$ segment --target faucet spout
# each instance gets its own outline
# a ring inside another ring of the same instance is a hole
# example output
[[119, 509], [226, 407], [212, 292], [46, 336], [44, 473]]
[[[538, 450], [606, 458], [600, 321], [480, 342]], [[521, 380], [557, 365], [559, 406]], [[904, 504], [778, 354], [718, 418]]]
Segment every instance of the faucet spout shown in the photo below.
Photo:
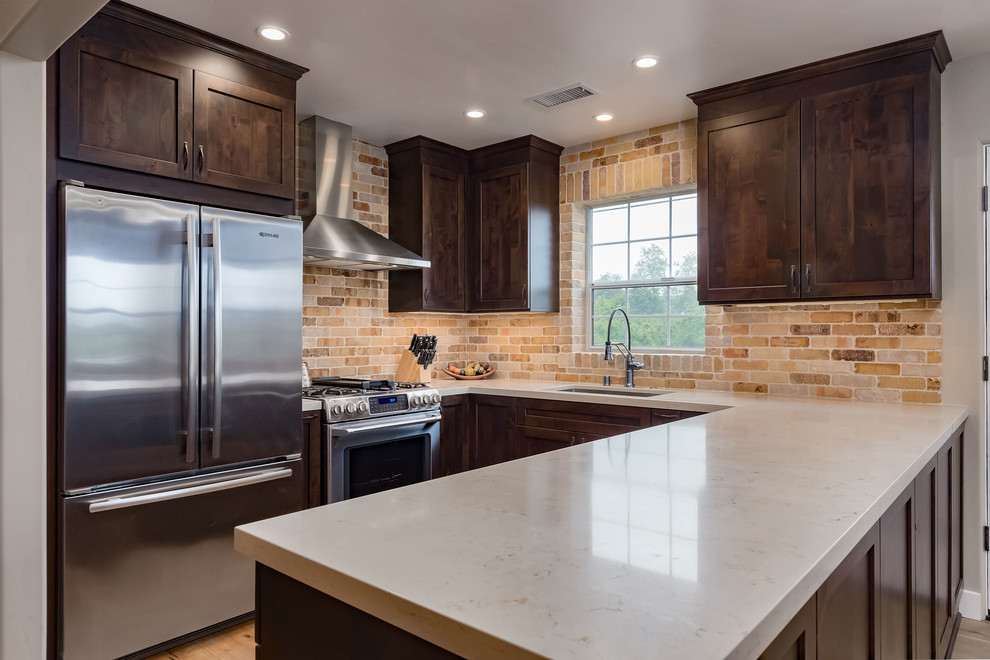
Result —
[[626, 387], [634, 387], [634, 372], [644, 368], [644, 363], [636, 361], [630, 349], [620, 342], [611, 342], [611, 332], [612, 322], [616, 313], [621, 312], [625, 320], [626, 326], [626, 336], [630, 346], [632, 345], [631, 334], [631, 326], [627, 313], [621, 308], [616, 308], [609, 317], [605, 347], [605, 360], [610, 361], [614, 358], [612, 350], [613, 345], [622, 353], [625, 358], [626, 380]]

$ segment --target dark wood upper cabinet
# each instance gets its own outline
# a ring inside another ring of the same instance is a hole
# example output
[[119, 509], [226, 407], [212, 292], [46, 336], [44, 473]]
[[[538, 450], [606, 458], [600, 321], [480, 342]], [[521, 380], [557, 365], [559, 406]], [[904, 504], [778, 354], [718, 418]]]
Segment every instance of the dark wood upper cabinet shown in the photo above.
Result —
[[193, 136], [193, 69], [77, 34], [62, 47], [60, 61], [61, 102], [60, 107], [60, 156], [175, 178], [189, 178], [190, 152]]
[[432, 262], [429, 269], [402, 270], [389, 273], [389, 310], [393, 312], [416, 311], [467, 312], [467, 296], [466, 275], [467, 247], [464, 237], [466, 222], [466, 185], [468, 169], [467, 152], [426, 138], [413, 138], [386, 146], [389, 157], [389, 235], [391, 239]]
[[932, 239], [930, 113], [930, 75], [917, 73], [815, 96], [802, 102], [802, 238], [806, 280], [804, 291], [814, 298], [851, 298], [880, 295], [932, 295]]
[[248, 190], [279, 197], [293, 197], [295, 185], [294, 157], [295, 141], [295, 105], [293, 100], [197, 71], [195, 75], [194, 140], [196, 147], [194, 178], [203, 183], [237, 189]]
[[559, 155], [563, 148], [531, 135], [469, 151], [420, 136], [385, 146], [389, 159], [389, 238], [432, 261], [430, 269], [419, 271], [396, 271], [389, 274], [389, 311], [559, 311], [559, 228], [558, 187]]
[[472, 254], [476, 260], [475, 282], [472, 288], [472, 308], [482, 310], [515, 310], [528, 308], [529, 262], [529, 204], [528, 200], [529, 166], [525, 163], [501, 168], [475, 176], [473, 182], [476, 210], [476, 221], [473, 228]]
[[704, 303], [940, 296], [939, 135], [940, 74], [951, 59], [941, 31], [689, 95], [698, 104], [699, 264], [699, 301]]
[[708, 157], [699, 159], [699, 188], [707, 192], [699, 197], [699, 248], [699, 299], [733, 301], [799, 298], [797, 275], [800, 261], [800, 140], [799, 103], [790, 103], [737, 113], [706, 122], [702, 133], [699, 128], [699, 151]]
[[[59, 167], [59, 178], [80, 178], [86, 182], [132, 192], [150, 192], [176, 198], [268, 211], [268, 207], [252, 205], [248, 196], [212, 195], [204, 189], [198, 193], [175, 187], [183, 184], [150, 185], [148, 179], [128, 174], [150, 175], [289, 200], [294, 199], [295, 81], [307, 70], [127, 5], [111, 2], [63, 45], [58, 54], [59, 157], [68, 163]], [[79, 163], [110, 167], [116, 171], [87, 167]]]

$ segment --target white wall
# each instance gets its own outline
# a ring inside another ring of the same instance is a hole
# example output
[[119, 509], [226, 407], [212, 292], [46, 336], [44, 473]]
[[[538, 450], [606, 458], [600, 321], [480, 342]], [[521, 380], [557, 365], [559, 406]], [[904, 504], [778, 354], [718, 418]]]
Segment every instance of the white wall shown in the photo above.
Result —
[[46, 520], [45, 315], [45, 64], [0, 51], [0, 660], [30, 660], [44, 657], [46, 620], [45, 599]]
[[966, 403], [970, 408], [964, 447], [964, 589], [982, 594], [978, 611], [964, 614], [985, 617], [987, 612], [987, 555], [982, 549], [981, 531], [986, 519], [987, 502], [985, 416], [985, 385], [982, 381], [980, 360], [984, 353], [984, 288], [986, 279], [983, 225], [980, 197], [983, 180], [983, 145], [990, 142], [990, 53], [951, 63], [943, 75], [942, 118], [943, 358], [943, 389], [945, 403]]

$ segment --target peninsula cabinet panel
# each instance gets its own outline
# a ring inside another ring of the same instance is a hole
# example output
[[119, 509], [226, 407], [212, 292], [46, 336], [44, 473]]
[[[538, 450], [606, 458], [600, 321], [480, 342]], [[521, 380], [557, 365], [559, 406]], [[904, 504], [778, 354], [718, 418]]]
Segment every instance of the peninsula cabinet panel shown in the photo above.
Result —
[[699, 271], [699, 301], [739, 301], [799, 298], [798, 273], [800, 254], [800, 171], [799, 104], [792, 103], [735, 114], [699, 124], [699, 151], [706, 156], [699, 159]]
[[295, 106], [294, 101], [198, 71], [195, 75], [195, 156], [194, 179], [204, 183], [282, 197], [292, 197], [294, 193]]
[[802, 104], [802, 221], [803, 261], [806, 265], [804, 291], [814, 298], [914, 295], [932, 295], [932, 243], [931, 158], [929, 106], [929, 74], [920, 73], [815, 96]]
[[935, 635], [935, 597], [937, 534], [936, 524], [937, 458], [933, 457], [914, 480], [916, 505], [915, 510], [916, 541], [915, 546], [915, 621], [914, 658], [936, 658], [938, 653], [938, 642], [941, 635]]
[[872, 660], [880, 657], [879, 640], [879, 617], [878, 598], [880, 586], [879, 522], [868, 533], [832, 574], [827, 579], [817, 594], [817, 616], [818, 660]]
[[174, 178], [188, 178], [193, 130], [193, 69], [96, 39], [76, 34], [61, 48], [59, 61], [60, 109], [60, 157], [80, 160]]
[[691, 94], [690, 98], [698, 105], [699, 301], [707, 304], [720, 303], [908, 297], [940, 298], [940, 203], [939, 184], [940, 76], [951, 58], [941, 31]]
[[962, 554], [961, 541], [962, 497], [961, 466], [962, 436], [957, 434], [937, 455], [935, 478], [935, 558], [934, 603], [935, 634], [937, 642], [937, 657], [946, 658], [959, 623], [959, 599], [961, 595]]
[[879, 600], [880, 622], [880, 648], [883, 658], [902, 659], [917, 658], [914, 652], [915, 603], [914, 598], [915, 574], [915, 486], [913, 482], [882, 517], [880, 523], [880, 587]]
[[816, 597], [813, 596], [760, 656], [758, 660], [817, 660], [817, 610]]
[[308, 508], [323, 505], [322, 469], [323, 461], [322, 456], [323, 452], [322, 445], [321, 420], [322, 414], [320, 409], [313, 411], [304, 411], [302, 415], [303, 461], [303, 469], [307, 492], [306, 497]]

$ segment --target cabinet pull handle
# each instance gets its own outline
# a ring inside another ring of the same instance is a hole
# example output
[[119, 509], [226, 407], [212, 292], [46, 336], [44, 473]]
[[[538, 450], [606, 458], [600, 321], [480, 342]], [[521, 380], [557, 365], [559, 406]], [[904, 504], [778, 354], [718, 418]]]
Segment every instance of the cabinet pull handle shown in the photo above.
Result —
[[805, 265], [805, 292], [811, 292], [811, 267], [810, 263]]
[[189, 162], [189, 146], [188, 141], [183, 141], [182, 163], [182, 167], [183, 171], [187, 171]]
[[199, 169], [199, 173], [203, 174], [205, 167], [205, 151], [203, 145], [198, 145]]
[[791, 265], [790, 274], [791, 285], [790, 288], [791, 293], [797, 293], [797, 265]]

